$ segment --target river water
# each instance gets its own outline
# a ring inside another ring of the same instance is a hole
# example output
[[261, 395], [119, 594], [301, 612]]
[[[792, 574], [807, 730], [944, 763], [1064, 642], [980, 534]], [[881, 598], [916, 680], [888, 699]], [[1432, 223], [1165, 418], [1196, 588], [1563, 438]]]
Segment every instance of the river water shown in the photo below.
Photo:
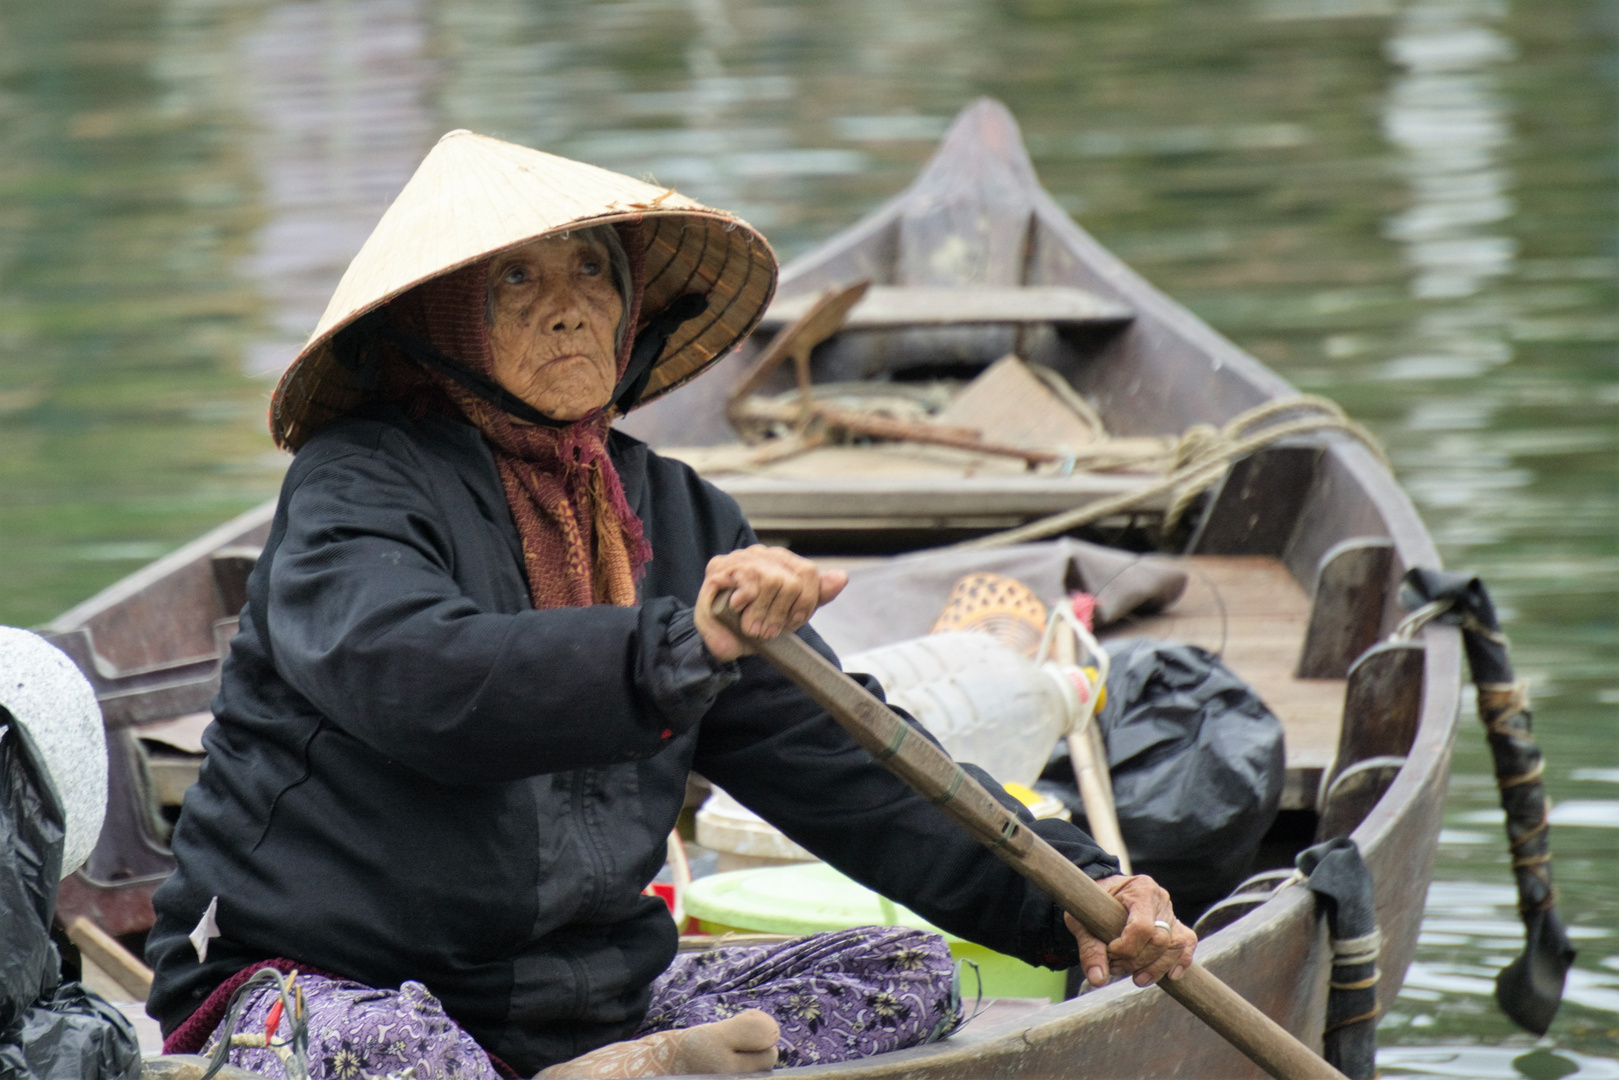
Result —
[[1478, 571], [1491, 583], [1535, 696], [1548, 770], [1561, 901], [1581, 954], [1549, 1039], [1518, 1034], [1492, 1005], [1489, 980], [1521, 940], [1482, 738], [1465, 727], [1419, 957], [1381, 1030], [1384, 1075], [1619, 1078], [1619, 423], [1619, 4], [1594, 0], [1098, 0], [635, 0], [538, 4], [524, 0], [65, 0], [0, 5], [0, 623], [35, 624], [272, 492], [285, 463], [263, 431], [269, 377], [297, 350], [349, 256], [437, 134], [463, 126], [644, 176], [748, 217], [791, 258], [905, 185], [959, 106], [990, 93], [1018, 115], [1043, 182], [1083, 225], [1148, 277], [1305, 390], [1332, 395], [1381, 437], [1451, 566]]

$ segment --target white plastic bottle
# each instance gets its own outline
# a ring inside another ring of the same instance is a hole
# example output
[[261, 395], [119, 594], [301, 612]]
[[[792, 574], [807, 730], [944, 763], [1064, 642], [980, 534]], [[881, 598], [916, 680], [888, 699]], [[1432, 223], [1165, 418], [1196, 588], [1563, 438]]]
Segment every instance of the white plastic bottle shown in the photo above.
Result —
[[1055, 668], [1037, 663], [981, 633], [962, 632], [937, 634], [880, 647], [843, 659], [845, 671], [872, 674], [882, 685], [890, 703], [909, 712], [934, 735], [955, 759], [981, 766], [1000, 782], [1030, 786], [1044, 768], [1056, 743], [1070, 725], [1071, 701]]

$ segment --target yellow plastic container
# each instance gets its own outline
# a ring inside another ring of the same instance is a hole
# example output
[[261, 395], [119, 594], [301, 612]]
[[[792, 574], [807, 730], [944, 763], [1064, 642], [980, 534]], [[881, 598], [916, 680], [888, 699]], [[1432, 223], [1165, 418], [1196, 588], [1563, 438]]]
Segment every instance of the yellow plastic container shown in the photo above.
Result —
[[[746, 932], [803, 935], [871, 925], [893, 925], [933, 930], [945, 937], [955, 958], [972, 960], [982, 973], [984, 997], [1047, 998], [1055, 1003], [1064, 999], [1066, 973], [1036, 967], [938, 930], [910, 910], [862, 886], [823, 863], [742, 870], [709, 876], [694, 881], [685, 896], [685, 911], [697, 919], [704, 933]], [[970, 967], [963, 970], [961, 993], [969, 1003], [979, 991]]]

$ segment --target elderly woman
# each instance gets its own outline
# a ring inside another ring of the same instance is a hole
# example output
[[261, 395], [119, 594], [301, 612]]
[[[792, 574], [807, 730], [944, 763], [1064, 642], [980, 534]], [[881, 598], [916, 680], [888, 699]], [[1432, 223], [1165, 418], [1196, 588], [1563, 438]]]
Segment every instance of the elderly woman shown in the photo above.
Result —
[[[731, 499], [608, 425], [612, 418], [696, 375], [754, 327], [774, 289], [775, 261], [763, 239], [737, 219], [619, 175], [462, 132], [435, 147], [350, 267], [316, 333], [276, 390], [271, 423], [279, 442], [297, 450], [224, 673], [200, 781], [187, 796], [173, 842], [179, 869], [159, 891], [148, 953], [157, 973], [149, 1005], [174, 1052], [199, 1051], [216, 1035], [232, 992], [260, 967], [296, 972], [307, 999], [313, 1075], [626, 1076], [741, 1071], [855, 1056], [941, 1037], [957, 1022], [948, 952], [939, 936], [884, 927], [676, 957], [677, 930], [662, 902], [642, 892], [658, 870], [692, 770], [700, 771], [837, 868], [956, 934], [1036, 964], [1084, 967], [1093, 984], [1127, 972], [1143, 985], [1189, 965], [1195, 939], [1151, 880], [1118, 876], [1116, 863], [1070, 824], [1040, 821], [1035, 828], [1131, 908], [1120, 940], [1094, 941], [1015, 873], [872, 761], [823, 711], [713, 620], [710, 600], [724, 588], [750, 636], [796, 633], [827, 652], [805, 622], [845, 581], [785, 551], [760, 546]], [[267, 991], [250, 990], [237, 1030], [288, 1032]], [[279, 1076], [276, 1057], [248, 1048], [232, 1060]]]

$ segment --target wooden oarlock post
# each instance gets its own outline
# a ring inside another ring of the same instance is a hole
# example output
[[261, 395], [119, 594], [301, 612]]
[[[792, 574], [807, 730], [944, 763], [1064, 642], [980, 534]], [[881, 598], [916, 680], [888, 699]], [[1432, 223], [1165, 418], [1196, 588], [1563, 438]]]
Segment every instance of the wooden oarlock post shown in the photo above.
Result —
[[818, 298], [805, 313], [776, 335], [753, 366], [739, 381], [731, 392], [727, 406], [727, 414], [734, 422], [744, 401], [784, 359], [793, 358], [795, 365], [795, 376], [801, 397], [801, 409], [806, 415], [812, 402], [809, 360], [814, 347], [836, 333], [843, 324], [849, 312], [865, 295], [871, 284], [870, 279], [859, 281], [850, 286], [829, 289]]
[[[1121, 932], [1128, 916], [1125, 907], [1030, 829], [932, 741], [914, 734], [910, 725], [794, 634], [785, 633], [767, 641], [744, 635], [725, 591], [714, 599], [713, 615], [804, 690], [882, 764], [1050, 896], [1097, 938], [1112, 942]], [[1202, 967], [1194, 964], [1177, 980], [1162, 979], [1157, 985], [1277, 1080], [1348, 1080], [1287, 1030]]]
[[[1099, 672], [1091, 693], [1098, 703], [1089, 709], [1083, 723], [1070, 730], [1065, 737], [1072, 767], [1091, 835], [1104, 850], [1118, 859], [1123, 874], [1130, 875], [1133, 871], [1117, 816], [1106, 752], [1097, 721], [1105, 674]], [[1047, 631], [1049, 637], [1055, 628], [1051, 657], [1059, 666], [1078, 667], [1078, 642], [1074, 632], [1060, 623]]]

